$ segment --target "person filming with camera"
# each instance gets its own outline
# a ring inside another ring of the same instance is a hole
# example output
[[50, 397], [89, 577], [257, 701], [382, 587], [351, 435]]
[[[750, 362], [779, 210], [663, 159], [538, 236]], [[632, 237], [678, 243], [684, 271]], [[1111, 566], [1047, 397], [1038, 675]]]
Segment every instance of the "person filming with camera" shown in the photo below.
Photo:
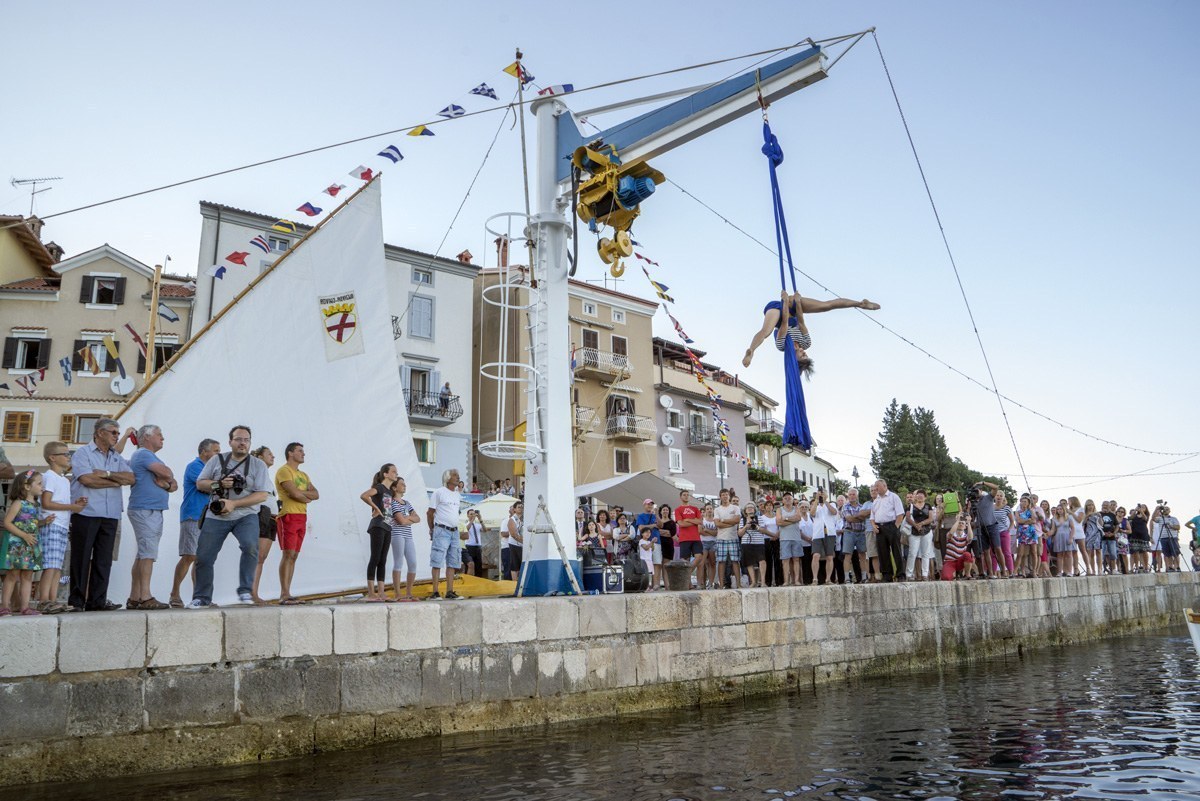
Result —
[[1180, 521], [1170, 514], [1170, 508], [1166, 501], [1159, 499], [1151, 519], [1151, 523], [1153, 527], [1153, 542], [1157, 544], [1156, 553], [1160, 551], [1165, 564], [1163, 572], [1179, 572], [1180, 543], [1178, 539], [1180, 527]]
[[239, 425], [230, 430], [230, 451], [218, 454], [208, 461], [196, 481], [197, 490], [210, 496], [209, 506], [202, 515], [195, 572], [195, 588], [189, 608], [200, 609], [212, 606], [213, 584], [213, 567], [227, 536], [232, 533], [237, 540], [241, 550], [238, 593], [239, 603], [248, 604], [253, 602], [252, 589], [257, 561], [259, 524], [258, 507], [268, 499], [271, 484], [265, 463], [250, 454], [251, 432], [248, 426]]

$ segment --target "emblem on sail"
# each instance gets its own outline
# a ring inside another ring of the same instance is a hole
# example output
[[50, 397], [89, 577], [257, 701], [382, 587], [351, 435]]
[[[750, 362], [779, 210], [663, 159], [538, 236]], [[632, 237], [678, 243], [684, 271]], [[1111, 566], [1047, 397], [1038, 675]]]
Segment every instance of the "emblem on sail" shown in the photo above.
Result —
[[332, 295], [318, 296], [318, 302], [322, 324], [326, 332], [325, 347], [327, 362], [364, 353], [363, 336], [357, 335], [359, 322], [355, 292], [345, 292]]

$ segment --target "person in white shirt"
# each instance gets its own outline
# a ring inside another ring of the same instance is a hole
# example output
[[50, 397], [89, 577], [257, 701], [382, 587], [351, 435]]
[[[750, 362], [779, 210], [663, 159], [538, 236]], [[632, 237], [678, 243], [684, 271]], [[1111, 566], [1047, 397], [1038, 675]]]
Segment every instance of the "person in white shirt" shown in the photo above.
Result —
[[503, 539], [504, 549], [502, 556], [502, 580], [508, 580], [517, 581], [521, 570], [523, 551], [523, 503], [519, 501], [513, 504], [506, 528], [507, 536]]
[[903, 564], [899, 538], [899, 527], [905, 516], [905, 511], [903, 503], [897, 494], [889, 490], [886, 481], [879, 479], [874, 484], [877, 497], [872, 504], [871, 519], [875, 526], [882, 581], [886, 583], [892, 582], [897, 572], [903, 568]]
[[738, 529], [743, 513], [732, 500], [730, 491], [722, 488], [719, 493], [720, 503], [713, 512], [716, 527], [715, 555], [717, 571], [717, 588], [724, 587], [725, 571], [730, 570], [731, 586], [737, 589], [741, 570], [741, 557], [738, 538]]
[[823, 560], [825, 567], [824, 585], [836, 583], [834, 560], [836, 549], [836, 530], [837, 510], [835, 504], [829, 501], [825, 489], [818, 489], [813, 502], [812, 527], [812, 584], [820, 584], [820, 565]]
[[427, 521], [432, 541], [430, 559], [433, 591], [430, 597], [434, 600], [440, 600], [439, 587], [440, 572], [444, 568], [446, 572], [446, 599], [453, 600], [460, 598], [453, 590], [455, 572], [461, 568], [461, 544], [458, 525], [461, 496], [457, 489], [460, 480], [458, 470], [451, 468], [443, 472], [443, 485], [431, 493], [427, 513]]

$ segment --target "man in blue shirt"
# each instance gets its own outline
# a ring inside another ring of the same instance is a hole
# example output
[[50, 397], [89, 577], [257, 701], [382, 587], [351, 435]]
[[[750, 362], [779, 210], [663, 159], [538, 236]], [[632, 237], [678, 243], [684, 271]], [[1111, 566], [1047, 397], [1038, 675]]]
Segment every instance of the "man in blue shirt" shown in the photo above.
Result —
[[118, 453], [115, 447], [121, 434], [118, 422], [102, 417], [95, 424], [93, 442], [77, 450], [71, 458], [72, 476], [71, 494], [73, 502], [86, 497], [87, 504], [81, 512], [72, 514], [70, 528], [70, 605], [78, 610], [109, 611], [122, 608], [106, 599], [114, 546], [123, 509], [122, 487], [133, 485], [135, 480], [131, 465]]
[[654, 500], [647, 498], [643, 504], [644, 511], [635, 517], [635, 528], [639, 541], [642, 537], [643, 531], [649, 531], [651, 540], [653, 544], [653, 570], [651, 587], [653, 591], [659, 588], [661, 573], [662, 556], [658, 514]]
[[160, 426], [149, 424], [142, 426], [137, 433], [138, 449], [130, 460], [136, 481], [130, 493], [127, 513], [135, 535], [137, 552], [131, 575], [131, 590], [125, 608], [148, 610], [166, 609], [167, 605], [154, 598], [151, 592], [150, 583], [154, 563], [157, 559], [163, 527], [163, 513], [168, 507], [169, 493], [177, 490], [178, 486], [173, 473], [156, 455], [165, 442]]
[[183, 609], [185, 605], [181, 597], [182, 582], [195, 562], [199, 535], [199, 522], [202, 514], [209, 501], [209, 496], [196, 488], [196, 481], [207, 462], [215, 457], [220, 451], [220, 443], [214, 439], [206, 438], [198, 445], [198, 457], [188, 464], [185, 470], [183, 484], [183, 500], [180, 508], [179, 561], [175, 568], [173, 585], [170, 598], [170, 607]]

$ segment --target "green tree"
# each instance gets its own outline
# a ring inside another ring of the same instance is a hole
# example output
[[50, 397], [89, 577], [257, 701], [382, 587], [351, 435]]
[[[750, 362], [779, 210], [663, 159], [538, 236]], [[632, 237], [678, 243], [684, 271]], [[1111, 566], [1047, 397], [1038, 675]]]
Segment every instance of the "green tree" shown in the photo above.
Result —
[[882, 428], [876, 446], [872, 448], [871, 465], [876, 475], [888, 482], [889, 486], [896, 487], [903, 485], [918, 487], [928, 486], [932, 477], [932, 463], [922, 448], [920, 433], [914, 414], [907, 404], [900, 404], [894, 398], [885, 411]]

